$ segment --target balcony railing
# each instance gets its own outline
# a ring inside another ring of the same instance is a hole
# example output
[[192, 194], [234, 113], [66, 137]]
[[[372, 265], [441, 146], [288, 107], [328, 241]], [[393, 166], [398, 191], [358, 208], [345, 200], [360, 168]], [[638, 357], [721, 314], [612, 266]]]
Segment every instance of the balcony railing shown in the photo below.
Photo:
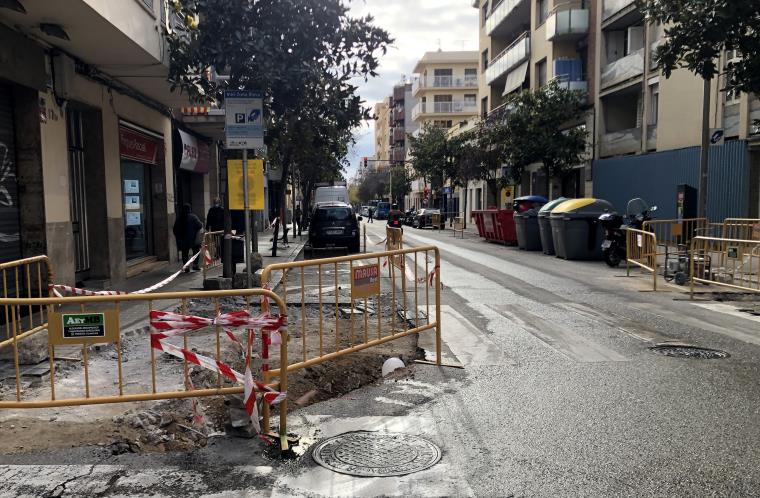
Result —
[[486, 70], [486, 81], [489, 85], [495, 80], [506, 73], [525, 60], [529, 58], [530, 54], [530, 36], [529, 32], [525, 32], [516, 39], [512, 44], [491, 60], [489, 66]]
[[527, 0], [503, 0], [493, 6], [486, 20], [486, 32], [490, 35], [513, 11], [518, 5]]
[[636, 0], [604, 0], [603, 4], [603, 8], [602, 19], [606, 20], [630, 5], [634, 4]]
[[393, 130], [392, 137], [394, 141], [396, 141], [400, 142], [405, 140], [405, 128], [403, 127], [395, 127]]
[[463, 77], [459, 76], [429, 76], [415, 79], [413, 86], [413, 93], [417, 93], [420, 89], [437, 88], [478, 88], [478, 80], [477, 76], [467, 76]]
[[415, 119], [422, 114], [453, 114], [466, 113], [477, 114], [478, 110], [477, 102], [471, 101], [453, 101], [451, 102], [429, 102], [425, 103], [421, 102], [417, 104], [413, 110], [413, 119]]
[[630, 54], [609, 64], [602, 69], [601, 80], [601, 84], [602, 88], [619, 83], [643, 74], [644, 68], [644, 48]]
[[549, 41], [563, 39], [570, 39], [587, 34], [589, 30], [589, 11], [586, 9], [570, 9], [555, 12], [547, 19], [546, 26], [546, 39]]
[[405, 161], [406, 157], [406, 152], [405, 148], [394, 148], [393, 150], [392, 148], [391, 159], [392, 161], [399, 162]]
[[641, 144], [642, 132], [641, 128], [632, 128], [604, 134], [601, 141], [601, 152], [603, 156], [607, 156], [629, 154], [641, 151]]
[[649, 124], [647, 127], [647, 150], [655, 150], [657, 147], [657, 124]]
[[557, 83], [560, 88], [564, 88], [571, 91], [579, 91], [587, 94], [588, 88], [588, 82], [584, 79], [572, 79], [567, 75], [558, 75], [552, 80]]

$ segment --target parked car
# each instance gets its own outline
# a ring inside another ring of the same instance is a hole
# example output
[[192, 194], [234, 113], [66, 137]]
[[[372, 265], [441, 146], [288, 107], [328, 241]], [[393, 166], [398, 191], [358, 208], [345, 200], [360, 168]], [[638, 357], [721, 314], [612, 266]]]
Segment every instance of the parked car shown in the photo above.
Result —
[[[432, 215], [434, 214], [441, 215], [440, 210], [438, 209], [425, 208], [417, 212], [413, 220], [412, 226], [416, 228], [423, 228], [428, 226], [432, 226]], [[441, 217], [441, 227], [445, 226], [444, 225], [443, 219]]]
[[378, 220], [383, 220], [387, 219], [390, 211], [391, 206], [389, 202], [379, 202], [375, 211], [374, 218]]
[[348, 203], [334, 202], [328, 202], [317, 205], [313, 210], [309, 230], [309, 243], [314, 248], [348, 247], [349, 252], [359, 252], [360, 246], [360, 237], [359, 222], [363, 218], [357, 217], [352, 207]]
[[413, 208], [408, 210], [404, 213], [403, 224], [410, 226], [412, 226], [414, 221], [414, 217], [415, 217], [417, 213], [416, 209]]

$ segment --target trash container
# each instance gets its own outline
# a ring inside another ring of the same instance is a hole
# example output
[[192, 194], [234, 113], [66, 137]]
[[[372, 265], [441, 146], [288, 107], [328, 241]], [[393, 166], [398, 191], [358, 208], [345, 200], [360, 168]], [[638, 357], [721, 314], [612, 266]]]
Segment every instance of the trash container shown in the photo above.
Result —
[[521, 250], [538, 251], [542, 249], [538, 219], [538, 212], [540, 208], [548, 202], [546, 198], [538, 196], [528, 196], [515, 199], [514, 204], [514, 220], [516, 228], [516, 235], [518, 246]]
[[553, 209], [550, 216], [554, 244], [557, 257], [572, 260], [601, 260], [603, 256], [601, 245], [604, 238], [604, 230], [598, 219], [601, 214], [614, 211], [614, 206], [606, 200], [591, 198], [585, 198], [565, 201]]
[[552, 230], [549, 215], [554, 208], [568, 200], [567, 198], [561, 197], [544, 205], [538, 212], [538, 221], [542, 248], [544, 254], [551, 255], [555, 255], [555, 250], [553, 240]]

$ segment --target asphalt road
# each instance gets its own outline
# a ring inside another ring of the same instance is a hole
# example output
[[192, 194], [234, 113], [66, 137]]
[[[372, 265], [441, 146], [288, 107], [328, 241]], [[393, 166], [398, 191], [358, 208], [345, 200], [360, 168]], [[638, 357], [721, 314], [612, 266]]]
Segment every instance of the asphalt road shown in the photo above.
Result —
[[[668, 287], [660, 293], [647, 292], [649, 280], [642, 276], [625, 277], [625, 270], [612, 270], [599, 263], [570, 262], [488, 243], [473, 237], [455, 239], [451, 234], [405, 228], [405, 243], [415, 245], [438, 244], [442, 255], [444, 360], [464, 369], [415, 366], [411, 377], [390, 379], [338, 399], [309, 406], [290, 415], [290, 429], [311, 440], [355, 430], [383, 430], [421, 435], [441, 447], [442, 460], [427, 471], [395, 478], [357, 478], [331, 472], [314, 464], [308, 454], [299, 460], [284, 462], [262, 459], [257, 443], [223, 439], [190, 455], [129, 456], [100, 459], [92, 450], [76, 449], [60, 453], [6, 458], [0, 472], [2, 495], [107, 495], [314, 496], [751, 496], [760, 495], [760, 390], [759, 386], [760, 324], [757, 317], [741, 313], [735, 304], [704, 299], [693, 303], [678, 289]], [[648, 347], [670, 341], [720, 349], [732, 356], [717, 360], [671, 358], [652, 353]], [[384, 237], [384, 223], [367, 224], [371, 248]], [[429, 334], [420, 337], [420, 346], [431, 351], [434, 343]]]

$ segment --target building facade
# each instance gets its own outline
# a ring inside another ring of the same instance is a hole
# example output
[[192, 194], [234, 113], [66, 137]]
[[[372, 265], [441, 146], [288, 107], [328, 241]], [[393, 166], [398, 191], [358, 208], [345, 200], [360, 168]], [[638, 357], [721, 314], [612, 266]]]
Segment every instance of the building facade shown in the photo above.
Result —
[[387, 165], [390, 158], [391, 147], [390, 143], [391, 137], [390, 115], [391, 111], [387, 100], [376, 104], [374, 109], [375, 117], [375, 152], [373, 160], [378, 161]]
[[20, 1], [21, 8], [0, 8], [0, 112], [0, 219], [0, 260], [8, 260], [45, 253], [50, 259], [56, 283], [82, 283], [94, 287], [111, 287], [161, 261], [177, 260], [172, 228], [178, 204], [188, 202], [202, 219], [213, 195], [217, 195], [217, 144], [183, 123], [179, 109], [189, 104], [180, 94], [171, 92], [167, 80], [168, 54], [162, 33], [173, 23], [163, 0], [128, 0], [108, 3], [91, 0], [71, 1], [64, 10], [57, 2]]
[[[412, 93], [417, 102], [412, 111], [412, 119], [418, 131], [431, 125], [449, 130], [458, 129], [477, 118], [479, 113], [478, 102], [478, 53], [474, 51], [440, 51], [425, 53], [415, 66]], [[413, 187], [410, 197], [410, 206], [419, 209], [426, 206], [435, 206], [448, 213], [458, 213], [460, 204], [460, 197], [451, 186], [443, 186], [438, 191], [432, 192], [424, 181], [418, 180], [413, 183]]]

